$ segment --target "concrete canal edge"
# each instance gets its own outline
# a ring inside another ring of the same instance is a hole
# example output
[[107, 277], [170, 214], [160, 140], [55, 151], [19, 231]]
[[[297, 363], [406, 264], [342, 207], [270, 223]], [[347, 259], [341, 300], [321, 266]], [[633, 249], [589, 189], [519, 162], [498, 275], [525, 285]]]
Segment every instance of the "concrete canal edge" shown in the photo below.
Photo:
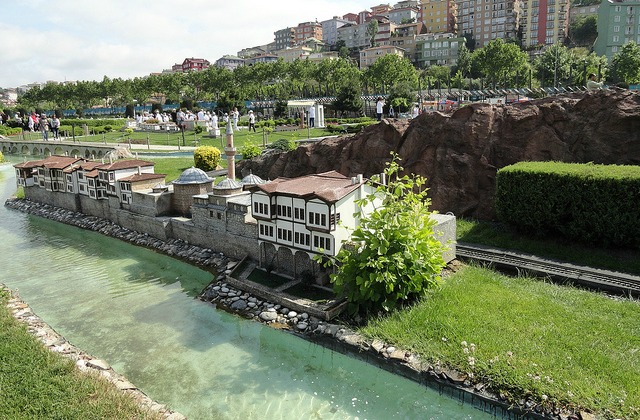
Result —
[[[210, 303], [223, 310], [283, 330], [327, 348], [372, 364], [389, 372], [403, 376], [487, 413], [491, 413], [498, 418], [514, 420], [540, 419], [592, 420], [597, 418], [589, 413], [566, 411], [558, 407], [544, 406], [538, 401], [523, 399], [515, 405], [507, 401], [485, 385], [469, 378], [467, 374], [435, 364], [426, 363], [415, 355], [378, 340], [368, 340], [346, 326], [330, 323], [303, 312], [299, 315], [289, 316], [293, 311], [281, 304], [266, 301], [264, 297], [250, 295], [255, 290], [243, 290], [237, 282], [229, 283], [228, 277], [239, 262], [230, 260], [222, 254], [208, 249], [203, 249], [180, 240], [162, 241], [143, 233], [135, 232], [121, 227], [108, 220], [94, 217], [88, 218], [82, 214], [45, 204], [25, 200], [9, 199], [4, 203], [7, 207], [41, 217], [97, 232], [137, 245], [145, 246], [170, 256], [188, 261], [203, 268], [216, 269], [218, 275], [203, 291], [199, 298]], [[114, 376], [117, 381], [131, 385], [132, 389], [124, 389], [127, 392], [139, 391], [142, 407], [152, 407], [172, 420], [186, 418], [151, 400], [123, 377], [109, 367], [102, 370], [104, 377]], [[84, 354], [58, 335], [54, 343], [61, 342], [78, 354]], [[14, 311], [22, 317], [31, 311], [22, 313], [29, 307], [23, 302], [17, 304], [25, 307]], [[58, 334], [33, 314], [38, 325], [45, 325], [48, 332]], [[237, 304], [242, 299], [256, 304], [250, 306]], [[61, 344], [48, 345], [44, 344], [55, 352]], [[90, 356], [85, 354], [83, 360], [95, 360]]]

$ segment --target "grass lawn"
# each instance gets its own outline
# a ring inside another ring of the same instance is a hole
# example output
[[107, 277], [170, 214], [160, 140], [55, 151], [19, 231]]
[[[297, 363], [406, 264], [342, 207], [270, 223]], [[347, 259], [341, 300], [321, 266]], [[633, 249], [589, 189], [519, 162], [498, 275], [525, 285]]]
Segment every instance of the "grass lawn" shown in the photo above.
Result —
[[36, 418], [79, 419], [162, 419], [159, 414], [148, 412], [139, 407], [131, 397], [122, 393], [115, 386], [96, 375], [84, 374], [77, 370], [73, 362], [46, 349], [37, 339], [27, 332], [26, 326], [15, 320], [11, 315], [6, 305], [7, 296], [5, 291], [0, 290], [0, 417], [6, 419], [32, 419]]
[[412, 307], [372, 321], [360, 329], [362, 334], [378, 338], [416, 353], [426, 360], [443, 364], [473, 375], [477, 381], [484, 383], [517, 401], [524, 396], [532, 396], [540, 401], [555, 402], [596, 411], [610, 418], [640, 418], [640, 301], [616, 300], [598, 294], [530, 279], [509, 277], [484, 268], [466, 266], [445, 280], [443, 287]]
[[[128, 143], [129, 141], [142, 144], [149, 144], [152, 149], [154, 145], [171, 146], [186, 146], [205, 145], [214, 146], [220, 148], [224, 147], [225, 137], [225, 133], [224, 128], [221, 128], [221, 136], [217, 138], [210, 137], [205, 133], [197, 134], [193, 131], [185, 131], [183, 140], [181, 132], [149, 132], [135, 131], [129, 136], [125, 136], [125, 133], [121, 131], [114, 131], [109, 133], [79, 137], [76, 139], [82, 142], [117, 143]], [[238, 149], [247, 144], [262, 146], [265, 142], [270, 143], [281, 138], [292, 139], [296, 141], [303, 140], [310, 138], [330, 136], [333, 135], [328, 130], [315, 128], [309, 130], [305, 129], [301, 129], [294, 131], [272, 132], [265, 136], [260, 128], [255, 132], [249, 132], [246, 128], [234, 132], [234, 144]]]

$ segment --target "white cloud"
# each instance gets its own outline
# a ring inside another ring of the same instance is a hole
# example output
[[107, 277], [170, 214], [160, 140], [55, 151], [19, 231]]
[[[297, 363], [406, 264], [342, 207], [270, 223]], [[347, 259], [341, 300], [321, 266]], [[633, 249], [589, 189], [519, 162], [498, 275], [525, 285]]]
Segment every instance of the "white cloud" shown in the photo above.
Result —
[[293, 0], [266, 2], [239, 0], [220, 3], [207, 0], [156, 0], [152, 2], [135, 0], [112, 0], [100, 2], [81, 0], [59, 0], [55, 1], [33, 0], [27, 3], [13, 2], [2, 6], [3, 21], [0, 25], [0, 36], [4, 46], [0, 61], [0, 87], [7, 88], [34, 82], [74, 80], [102, 80], [103, 76], [129, 78], [143, 76], [166, 69], [188, 57], [205, 58], [212, 62], [226, 54], [235, 54], [243, 48], [266, 44], [273, 41], [275, 31], [287, 27], [293, 27], [302, 22], [328, 19], [351, 12], [357, 13], [380, 3], [364, 1], [323, 0], [304, 2]]

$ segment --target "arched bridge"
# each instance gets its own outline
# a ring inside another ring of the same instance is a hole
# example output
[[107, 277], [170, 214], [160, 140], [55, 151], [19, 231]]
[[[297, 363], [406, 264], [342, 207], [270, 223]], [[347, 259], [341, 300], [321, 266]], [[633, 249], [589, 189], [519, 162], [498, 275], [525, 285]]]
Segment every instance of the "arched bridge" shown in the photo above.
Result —
[[62, 155], [82, 157], [89, 159], [100, 159], [110, 152], [115, 150], [116, 146], [112, 144], [106, 144], [82, 142], [62, 141], [55, 141], [51, 140], [47, 141], [37, 140], [15, 140], [4, 138], [0, 138], [0, 146], [3, 154], [30, 156], [38, 157], [54, 155]]

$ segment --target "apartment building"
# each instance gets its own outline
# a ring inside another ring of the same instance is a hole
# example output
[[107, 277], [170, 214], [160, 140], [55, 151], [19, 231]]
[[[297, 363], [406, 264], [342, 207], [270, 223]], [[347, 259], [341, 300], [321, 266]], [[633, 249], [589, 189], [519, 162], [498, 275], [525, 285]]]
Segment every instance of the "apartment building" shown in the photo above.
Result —
[[619, 51], [622, 46], [631, 41], [640, 44], [640, 1], [636, 0], [603, 0], [599, 7], [598, 16], [598, 37], [594, 46], [594, 51], [599, 55], [606, 55], [609, 60]]
[[476, 47], [483, 47], [491, 41], [498, 38], [502, 39], [517, 38], [520, 30], [520, 13], [522, 5], [520, 0], [456, 0], [457, 8], [457, 32], [462, 35], [466, 34], [470, 34], [476, 42]]
[[569, 21], [569, 14], [570, 0], [525, 0], [522, 4], [522, 10], [520, 22], [522, 34], [523, 46], [545, 46], [552, 45], [556, 43], [562, 43], [568, 35]]
[[418, 18], [425, 26], [429, 33], [457, 33], [457, 5], [454, 0], [421, 0], [419, 8], [420, 12]]

